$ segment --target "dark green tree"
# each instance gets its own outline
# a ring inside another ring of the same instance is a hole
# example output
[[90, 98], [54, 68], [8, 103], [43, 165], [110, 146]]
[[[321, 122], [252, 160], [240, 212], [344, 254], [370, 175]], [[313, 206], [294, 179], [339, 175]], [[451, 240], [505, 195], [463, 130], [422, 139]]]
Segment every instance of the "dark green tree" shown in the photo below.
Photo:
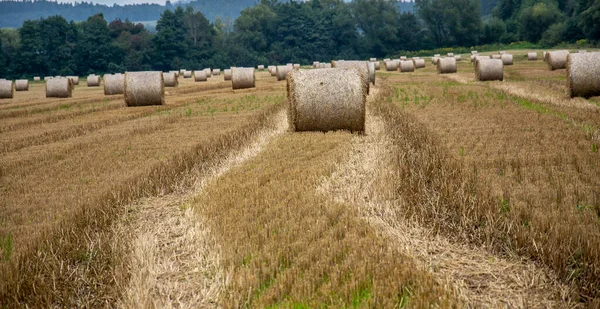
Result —
[[424, 22], [426, 27], [437, 46], [471, 46], [476, 44], [481, 31], [481, 20], [479, 4], [478, 0], [416, 0], [416, 5], [418, 9], [418, 13]]
[[81, 23], [81, 28], [82, 32], [77, 49], [78, 55], [78, 67], [81, 73], [85, 74], [106, 72], [109, 63], [113, 57], [113, 49], [111, 49], [111, 40], [110, 31], [102, 13], [100, 13], [88, 18], [86, 22]]

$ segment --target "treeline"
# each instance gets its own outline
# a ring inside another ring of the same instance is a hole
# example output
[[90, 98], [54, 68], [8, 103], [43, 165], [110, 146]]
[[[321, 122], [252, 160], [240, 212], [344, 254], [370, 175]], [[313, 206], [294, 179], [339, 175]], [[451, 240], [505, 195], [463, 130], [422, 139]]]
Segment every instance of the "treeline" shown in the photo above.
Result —
[[492, 11], [493, 17], [482, 21], [480, 4], [477, 0], [416, 0], [417, 14], [400, 12], [397, 1], [373, 0], [358, 0], [348, 3], [338, 0], [318, 0], [282, 3], [275, 0], [262, 0], [258, 5], [245, 9], [232, 25], [218, 19], [211, 23], [201, 12], [190, 7], [164, 11], [157, 23], [156, 33], [150, 33], [143, 25], [117, 19], [108, 23], [102, 14], [95, 14], [82, 23], [68, 22], [64, 17], [58, 16], [25, 22], [19, 30], [1, 30], [0, 35], [0, 76], [17, 77], [56, 75], [64, 75], [147, 70], [197, 69], [207, 67], [252, 66], [259, 64], [298, 63], [310, 63], [314, 60], [327, 61], [334, 59], [364, 59], [375, 57], [397, 56], [400, 51], [426, 50], [442, 47], [474, 46], [478, 44], [505, 43], [524, 40], [551, 45], [585, 39], [596, 42], [600, 37], [600, 30], [597, 11], [592, 11], [600, 0], [561, 0], [565, 3], [539, 2], [526, 4], [523, 0], [501, 0]]

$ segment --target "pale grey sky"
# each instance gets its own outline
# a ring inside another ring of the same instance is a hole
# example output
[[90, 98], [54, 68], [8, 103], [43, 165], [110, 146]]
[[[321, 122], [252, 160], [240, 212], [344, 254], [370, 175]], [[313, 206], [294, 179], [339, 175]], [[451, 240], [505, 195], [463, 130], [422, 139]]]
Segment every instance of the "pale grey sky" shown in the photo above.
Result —
[[[117, 4], [121, 5], [126, 4], [130, 4], [151, 3], [156, 3], [164, 5], [166, 1], [167, 0], [90, 0], [84, 0], [87, 2], [91, 2], [100, 4], [111, 5], [111, 6], [116, 3]], [[83, 2], [83, 0], [60, 0], [57, 2], [70, 3], [79, 2]], [[175, 2], [177, 1], [171, 0], [171, 2]]]

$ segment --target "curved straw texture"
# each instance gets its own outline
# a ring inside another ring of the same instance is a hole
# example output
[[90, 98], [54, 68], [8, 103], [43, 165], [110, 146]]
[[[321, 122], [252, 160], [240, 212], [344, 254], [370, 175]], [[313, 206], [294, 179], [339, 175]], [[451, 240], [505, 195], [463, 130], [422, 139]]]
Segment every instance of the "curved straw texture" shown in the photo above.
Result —
[[38, 76], [36, 76], [32, 79], [37, 82], [37, 81], [41, 81], [41, 78]]
[[499, 54], [493, 54], [492, 57], [492, 59], [501, 59], [501, 56], [503, 55]]
[[506, 53], [501, 55], [501, 58], [503, 65], [513, 65], [513, 55], [511, 54]]
[[367, 94], [368, 94], [370, 89], [370, 85], [368, 61], [332, 61], [332, 68], [356, 68], [360, 70], [364, 78], [364, 82], [367, 90]]
[[72, 79], [68, 78], [59, 77], [51, 79], [46, 82], [46, 97], [48, 98], [52, 97], [57, 98], [68, 98], [72, 96], [72, 87], [73, 89]]
[[400, 63], [399, 68], [400, 72], [414, 72], [415, 68], [414, 63], [412, 60], [401, 60]]
[[571, 98], [572, 97], [585, 97], [600, 96], [600, 52], [589, 52], [587, 53], [576, 53], [568, 55], [567, 68], [567, 87]]
[[89, 75], [87, 78], [87, 86], [90, 87], [99, 87], [100, 85], [100, 76], [94, 75]]
[[557, 51], [547, 52], [545, 56], [545, 61], [547, 64], [549, 70], [565, 69], [567, 64], [567, 58], [569, 54], [570, 53], [566, 50], [559, 50], [561, 51]]
[[229, 80], [232, 80], [232, 69], [226, 69], [223, 71], [224, 75], [224, 79], [225, 81]]
[[194, 71], [194, 78], [195, 82], [198, 82], [207, 81], [208, 77], [207, 73], [206, 75], [206, 70], [203, 70], [199, 71]]
[[164, 81], [162, 72], [150, 71], [144, 72], [126, 72], [125, 75], [124, 92], [125, 102], [127, 106], [137, 106], [160, 105], [164, 105]]
[[376, 70], [380, 70], [380, 66], [381, 62], [378, 61], [374, 62], [375, 71]]
[[276, 73], [277, 81], [281, 81], [286, 79], [287, 74], [291, 71], [292, 71], [293, 67], [288, 65], [284, 65], [286, 66], [276, 66]]
[[398, 71], [399, 61], [393, 60], [388, 60], [390, 61], [385, 61], [386, 72], [387, 71]]
[[433, 65], [437, 65], [438, 59], [440, 59], [440, 57], [438, 56], [434, 56], [431, 61]]
[[1, 81], [0, 79], [0, 99], [12, 99], [14, 96], [15, 86], [12, 80], [6, 80], [2, 79]]
[[178, 80], [177, 73], [173, 72], [168, 72], [170, 73], [163, 73], [163, 79], [165, 88], [166, 87], [177, 87], [178, 85]]
[[277, 76], [277, 70], [276, 66], [269, 66], [269, 71], [273, 77], [276, 76]]
[[453, 57], [457, 60], [455, 61], [462, 61], [462, 56], [460, 55], [456, 55]]
[[414, 59], [412, 60], [414, 65], [415, 69], [425, 68], [425, 60], [423, 59]]
[[265, 69], [265, 66], [263, 65], [258, 65], [258, 70], [262, 71], [263, 70]]
[[317, 131], [346, 130], [362, 132], [365, 128], [366, 96], [363, 73], [357, 68], [345, 69], [332, 68], [319, 70], [294, 70], [288, 75], [287, 81], [288, 120], [292, 131]]
[[120, 74], [106, 74], [103, 79], [104, 81], [104, 94], [106, 95], [110, 95], [123, 94], [124, 92], [124, 75]]
[[232, 68], [231, 71], [232, 89], [238, 89], [255, 88], [255, 72], [254, 68]]
[[213, 69], [212, 74], [213, 76], [217, 76], [221, 74], [221, 70], [219, 69]]
[[373, 62], [368, 62], [369, 75], [369, 79], [372, 84], [375, 85], [375, 63]]
[[474, 60], [473, 61], [473, 65], [475, 66], [477, 62], [477, 61], [481, 60], [490, 59], [492, 58], [489, 56], [475, 56]]
[[202, 71], [204, 71], [207, 78], [210, 78], [212, 74], [212, 70], [210, 68], [206, 68]]
[[15, 80], [15, 90], [18, 91], [28, 91], [29, 89], [29, 81], [25, 79]]
[[503, 81], [503, 64], [502, 60], [498, 59], [481, 59], [476, 62], [475, 69], [476, 80], [481, 81], [489, 81], [496, 80]]
[[185, 79], [193, 77], [192, 76], [192, 71], [185, 71], [183, 74], [183, 76]]
[[66, 77], [72, 80], [72, 84], [75, 85], [79, 85], [79, 76], [68, 76]]
[[451, 57], [449, 58], [439, 58], [437, 64], [437, 68], [438, 74], [456, 73], [457, 71], [457, 63], [455, 58]]
[[535, 52], [528, 52], [527, 54], [527, 58], [529, 61], [533, 61], [537, 60], [537, 53]]

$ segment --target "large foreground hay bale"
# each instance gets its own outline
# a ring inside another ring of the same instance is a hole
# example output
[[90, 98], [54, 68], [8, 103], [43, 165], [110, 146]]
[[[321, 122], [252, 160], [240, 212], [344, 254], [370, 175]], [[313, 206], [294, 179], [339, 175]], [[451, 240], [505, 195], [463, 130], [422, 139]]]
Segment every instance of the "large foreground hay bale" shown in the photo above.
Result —
[[105, 74], [103, 79], [104, 81], [104, 94], [106, 95], [110, 95], [123, 94], [124, 92], [124, 75], [122, 74]]
[[390, 61], [385, 61], [386, 72], [387, 71], [398, 71], [399, 61], [393, 60], [388, 60]]
[[51, 79], [46, 82], [46, 98], [68, 98], [72, 97], [73, 82], [71, 78], [66, 78], [60, 77]]
[[476, 80], [483, 81], [491, 81], [496, 80], [503, 81], [503, 63], [501, 59], [481, 59], [476, 62], [475, 69]]
[[36, 76], [32, 79], [37, 82], [41, 81], [41, 78], [38, 76]]
[[286, 66], [276, 66], [276, 73], [277, 81], [287, 80], [286, 79], [286, 77], [288, 73], [292, 71], [293, 67], [289, 65], [284, 65]]
[[565, 69], [567, 64], [567, 58], [569, 54], [569, 51], [565, 50], [562, 50], [558, 51], [546, 52], [545, 61], [547, 65], [549, 70]]
[[1, 79], [0, 82], [0, 99], [12, 99], [14, 96], [15, 86], [12, 80], [7, 80]]
[[255, 78], [255, 72], [254, 68], [232, 68], [231, 71], [232, 89], [239, 89], [254, 88], [256, 79]]
[[363, 73], [357, 68], [345, 69], [334, 68], [318, 70], [294, 70], [287, 77], [288, 118], [291, 131], [317, 131], [346, 130], [363, 132], [365, 128], [366, 96], [367, 91], [363, 79]]
[[224, 77], [224, 79], [225, 81], [232, 80], [232, 69], [226, 69], [223, 71]]
[[369, 75], [369, 79], [372, 84], [375, 85], [375, 63], [373, 62], [368, 62]]
[[94, 75], [89, 75], [87, 78], [87, 87], [99, 87], [100, 85], [100, 76]]
[[72, 80], [72, 84], [75, 85], [79, 85], [79, 76], [68, 76], [66, 77]]
[[15, 81], [15, 90], [18, 91], [28, 91], [29, 89], [29, 81], [26, 79], [20, 79]]
[[356, 68], [360, 70], [362, 75], [363, 75], [365, 85], [367, 90], [367, 94], [369, 93], [370, 87], [370, 83], [368, 61], [332, 61], [332, 68]]
[[537, 53], [535, 52], [528, 52], [527, 54], [527, 58], [529, 61], [533, 61], [537, 60]]
[[423, 59], [414, 59], [412, 60], [414, 65], [415, 69], [425, 68], [425, 60]]
[[162, 72], [154, 71], [147, 71], [143, 72], [126, 72], [125, 75], [124, 90], [125, 102], [127, 106], [137, 106], [160, 105], [164, 105], [164, 81]]
[[400, 63], [399, 68], [400, 72], [414, 72], [415, 68], [414, 64], [412, 60], [401, 60]]
[[503, 65], [513, 65], [513, 55], [511, 54], [506, 53], [501, 55], [501, 58]]
[[457, 63], [455, 58], [453, 57], [449, 57], [451, 58], [439, 58], [437, 62], [437, 70], [438, 74], [442, 74], [455, 73], [457, 72]]
[[195, 82], [203, 82], [207, 81], [209, 76], [208, 77], [207, 72], [206, 70], [203, 70], [199, 71], [194, 71], [194, 78]]
[[571, 98], [572, 97], [585, 97], [600, 96], [600, 52], [590, 52], [586, 53], [576, 53], [568, 55], [567, 68], [567, 87]]
[[178, 85], [178, 80], [177, 73], [173, 72], [168, 72], [170, 73], [163, 73], [163, 79], [165, 88], [166, 87], [177, 87]]
[[213, 69], [212, 74], [214, 76], [219, 76], [221, 74], [221, 70], [219, 69]]

